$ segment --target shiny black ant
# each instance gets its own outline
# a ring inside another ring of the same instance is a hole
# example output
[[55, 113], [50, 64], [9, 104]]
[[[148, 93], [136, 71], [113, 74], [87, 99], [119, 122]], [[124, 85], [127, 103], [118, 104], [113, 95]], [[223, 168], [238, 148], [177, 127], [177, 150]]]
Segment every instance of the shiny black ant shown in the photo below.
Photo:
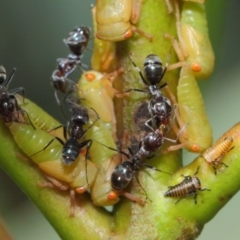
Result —
[[[16, 68], [14, 68], [9, 78], [6, 81], [6, 71], [4, 67], [0, 65], [0, 114], [2, 118], [5, 123], [9, 123], [14, 121], [16, 122], [20, 122], [20, 118], [25, 113], [27, 116], [29, 123], [34, 127], [32, 123], [29, 118], [28, 114], [23, 110], [19, 107], [15, 94], [18, 92], [21, 92], [23, 96], [23, 100], [24, 98], [25, 92], [23, 87], [19, 87], [11, 90], [7, 90], [13, 78], [16, 71]], [[22, 118], [21, 120], [24, 121]]]
[[76, 83], [69, 79], [68, 78], [69, 75], [75, 70], [77, 66], [82, 66], [86, 68], [88, 68], [89, 67], [81, 62], [82, 54], [86, 47], [90, 38], [90, 29], [87, 27], [78, 27], [76, 28], [70, 32], [68, 38], [63, 40], [69, 48], [72, 53], [67, 56], [69, 57], [65, 58], [61, 58], [57, 59], [58, 67], [57, 65], [57, 70], [54, 71], [52, 75], [52, 82], [55, 89], [55, 97], [58, 104], [59, 105], [61, 105], [59, 99], [57, 95], [57, 90], [67, 94], [65, 98], [65, 100], [68, 96], [68, 95], [74, 93], [72, 92], [77, 92], [77, 87]]
[[[176, 142], [177, 140], [170, 139], [165, 137], [166, 126], [162, 125], [161, 124], [160, 128], [152, 132], [151, 132], [141, 139], [139, 146], [138, 152], [135, 154], [133, 154], [130, 148], [128, 149], [132, 156], [131, 158], [127, 153], [122, 152], [128, 159], [117, 166], [114, 170], [111, 176], [111, 183], [114, 190], [120, 191], [127, 187], [132, 180], [133, 176], [135, 176], [138, 183], [141, 186], [138, 179], [136, 174], [140, 169], [143, 166], [147, 167], [154, 170], [165, 173], [170, 174], [145, 163], [144, 161], [153, 157], [155, 152], [162, 146], [165, 140], [172, 142]], [[144, 189], [142, 190], [146, 193]]]
[[64, 42], [69, 48], [72, 53], [68, 55], [68, 59], [74, 60], [76, 61], [78, 65], [82, 65], [86, 67], [88, 67], [82, 63], [81, 64], [81, 59], [83, 52], [86, 48], [88, 44], [88, 42], [90, 38], [90, 34], [91, 32], [89, 28], [81, 26], [76, 28], [72, 31], [69, 34], [68, 38], [63, 40], [65, 41]]
[[153, 130], [157, 128], [162, 124], [167, 125], [169, 124], [171, 113], [172, 115], [172, 106], [170, 101], [168, 98], [164, 97], [160, 90], [160, 89], [164, 87], [168, 84], [165, 83], [159, 87], [157, 86], [161, 81], [167, 69], [169, 58], [167, 59], [165, 67], [163, 67], [161, 59], [155, 54], [151, 54], [146, 57], [144, 64], [144, 70], [145, 78], [141, 71], [129, 56], [131, 61], [134, 66], [138, 71], [141, 78], [144, 84], [148, 86], [148, 90], [136, 89], [130, 89], [124, 92], [136, 91], [140, 92], [149, 93], [152, 95], [152, 99], [148, 102], [148, 110], [151, 116], [151, 118], [146, 121], [145, 124], [147, 127]]
[[[67, 100], [68, 104], [70, 104], [71, 110], [72, 111], [71, 116], [70, 122], [68, 123], [67, 128], [68, 129], [64, 128], [64, 135], [67, 140], [67, 142], [61, 144], [63, 144], [63, 148], [62, 152], [63, 162], [68, 165], [72, 164], [75, 161], [79, 154], [82, 148], [87, 147], [86, 156], [87, 158], [89, 148], [91, 147], [92, 141], [91, 139], [85, 140], [79, 143], [79, 141], [85, 134], [89, 128], [91, 128], [98, 119], [99, 121], [99, 117], [95, 110], [91, 109], [95, 114], [96, 118], [86, 130], [83, 129], [84, 125], [85, 127], [89, 122], [89, 118], [88, 109], [69, 100]], [[69, 136], [67, 139], [67, 132]]]

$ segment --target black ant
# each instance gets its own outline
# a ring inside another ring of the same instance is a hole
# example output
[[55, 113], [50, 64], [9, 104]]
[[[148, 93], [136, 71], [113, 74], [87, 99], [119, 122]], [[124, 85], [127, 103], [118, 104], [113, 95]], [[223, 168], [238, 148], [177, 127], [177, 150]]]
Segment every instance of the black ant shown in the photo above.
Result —
[[[13, 78], [16, 71], [16, 68], [14, 68], [9, 78], [6, 81], [6, 71], [4, 67], [0, 65], [0, 114], [2, 118], [5, 123], [9, 123], [14, 121], [16, 122], [20, 122], [20, 120], [21, 116], [22, 118], [24, 113], [26, 113], [29, 123], [34, 127], [27, 113], [23, 110], [19, 106], [16, 98], [15, 95], [17, 92], [21, 92], [23, 96], [23, 100], [24, 99], [25, 91], [23, 87], [19, 87], [11, 90], [7, 90]], [[21, 119], [23, 122], [24, 120], [25, 119]]]
[[164, 97], [160, 90], [160, 89], [168, 85], [165, 83], [159, 87], [157, 86], [161, 81], [164, 76], [167, 69], [169, 59], [167, 59], [165, 67], [163, 67], [161, 59], [155, 54], [151, 54], [146, 57], [144, 64], [144, 70], [145, 78], [141, 71], [129, 56], [132, 63], [137, 69], [142, 80], [144, 84], [148, 86], [148, 90], [136, 89], [130, 89], [124, 92], [135, 91], [149, 93], [152, 95], [152, 99], [148, 102], [148, 110], [151, 116], [151, 118], [144, 123], [149, 128], [153, 130], [157, 128], [162, 124], [167, 125], [169, 124], [171, 113], [172, 115], [172, 106], [170, 101], [168, 98]]
[[84, 136], [88, 129], [92, 127], [94, 124], [99, 118], [98, 114], [92, 109], [96, 115], [96, 118], [90, 126], [85, 130], [82, 128], [89, 122], [89, 118], [88, 109], [69, 100], [66, 101], [69, 103], [72, 110], [70, 122], [68, 123], [67, 130], [64, 127], [64, 135], [66, 139], [66, 130], [68, 133], [69, 137], [65, 143], [63, 143], [63, 146], [62, 155], [64, 163], [68, 165], [72, 164], [76, 159], [78, 156], [82, 148], [87, 147], [86, 156], [87, 158], [89, 148], [91, 147], [92, 141], [91, 139], [86, 140], [79, 143], [78, 141]]
[[[86, 48], [88, 44], [88, 42], [90, 38], [90, 34], [91, 32], [89, 28], [81, 26], [76, 28], [72, 31], [69, 34], [68, 38], [66, 39], [64, 39], [64, 43], [68, 46], [70, 50], [73, 54], [69, 54], [68, 56], [68, 60], [69, 59], [75, 60], [78, 64], [79, 65], [84, 65], [81, 63], [81, 59], [83, 52]], [[80, 62], [77, 62], [78, 61]]]
[[117, 166], [114, 170], [111, 176], [111, 183], [114, 190], [120, 191], [127, 187], [132, 180], [133, 176], [135, 176], [139, 184], [140, 184], [136, 175], [136, 174], [140, 169], [143, 166], [147, 167], [154, 170], [165, 173], [170, 174], [145, 163], [144, 160], [151, 158], [156, 151], [162, 146], [165, 139], [172, 142], [176, 142], [177, 140], [170, 139], [165, 137], [165, 126], [161, 124], [160, 128], [152, 132], [151, 132], [141, 139], [139, 146], [138, 152], [134, 155], [129, 147], [129, 151], [133, 157], [131, 157], [127, 154], [121, 151], [128, 159]]
[[58, 104], [59, 105], [61, 104], [57, 95], [57, 90], [62, 92], [63, 93], [67, 93], [67, 95], [65, 99], [67, 98], [69, 94], [73, 93], [74, 91], [77, 92], [77, 88], [76, 83], [69, 79], [68, 78], [69, 75], [75, 70], [77, 66], [82, 66], [86, 68], [88, 68], [88, 66], [82, 63], [81, 60], [82, 54], [85, 49], [86, 49], [88, 42], [90, 38], [90, 29], [87, 27], [78, 27], [69, 33], [68, 39], [64, 39], [64, 41], [69, 48], [72, 53], [73, 54], [69, 54], [67, 58], [61, 58], [57, 59], [57, 61], [58, 65], [57, 70], [54, 71], [52, 75], [52, 82], [55, 89], [55, 97]]

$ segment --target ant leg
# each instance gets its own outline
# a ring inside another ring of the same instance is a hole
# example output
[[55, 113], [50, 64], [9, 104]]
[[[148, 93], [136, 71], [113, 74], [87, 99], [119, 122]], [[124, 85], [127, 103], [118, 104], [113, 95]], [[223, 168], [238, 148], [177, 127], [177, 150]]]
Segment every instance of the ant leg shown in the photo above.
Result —
[[13, 78], [16, 71], [16, 68], [13, 68], [12, 72], [10, 76], [4, 85], [6, 87], [10, 84]]
[[62, 140], [55, 138], [53, 138], [44, 148], [37, 152], [27, 157], [29, 157], [30, 158], [35, 155], [43, 151], [52, 144], [52, 142], [56, 139], [57, 141], [58, 139], [60, 143], [61, 141]]
[[143, 75], [140, 69], [132, 59], [128, 53], [128, 57], [132, 63], [135, 68], [138, 72], [142, 81], [144, 82], [144, 84], [148, 85], [148, 84]]
[[23, 114], [26, 114], [28, 120], [28, 124], [29, 122], [30, 124], [33, 128], [34, 129], [36, 129], [30, 118], [28, 113], [26, 112], [28, 111], [22, 110], [19, 111]]
[[63, 125], [59, 125], [59, 126], [53, 128], [47, 131], [47, 133], [48, 133], [53, 136], [54, 136], [59, 139], [61, 139], [61, 143], [63, 144], [66, 139], [67, 139], [65, 135], [64, 137], [64, 127]]
[[[156, 127], [157, 129], [156, 124], [154, 120], [153, 122], [153, 118], [151, 118], [147, 120], [144, 124], [144, 125], [153, 131], [155, 130], [153, 129], [155, 128], [156, 130]], [[151, 128], [150, 122], [152, 122], [152, 123], [154, 126], [154, 128], [152, 126]], [[153, 123], [154, 122], [154, 124]]]
[[172, 175], [172, 173], [166, 172], [159, 169], [153, 166], [149, 165], [145, 163], [144, 162], [144, 166], [149, 168], [153, 170], [154, 170], [167, 174]]
[[21, 92], [23, 96], [23, 101], [24, 103], [25, 93], [25, 89], [23, 87], [19, 87], [11, 90], [9, 90], [9, 92], [11, 95], [15, 95], [17, 92]]
[[55, 90], [54, 93], [55, 98], [58, 105], [60, 106], [61, 105], [60, 101], [58, 97], [57, 90]]

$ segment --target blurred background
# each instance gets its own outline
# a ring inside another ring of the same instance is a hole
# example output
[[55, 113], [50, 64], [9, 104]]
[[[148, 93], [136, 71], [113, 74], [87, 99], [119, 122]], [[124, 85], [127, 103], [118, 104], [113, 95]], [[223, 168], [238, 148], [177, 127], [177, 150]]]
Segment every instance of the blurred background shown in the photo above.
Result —
[[[82, 25], [91, 26], [90, 4], [95, 2], [85, 0], [73, 1], [58, 0], [44, 1], [11, 1], [1, 0], [0, 17], [0, 64], [4, 65], [9, 76], [13, 67], [18, 68], [10, 89], [20, 86], [24, 86], [28, 98], [35, 102], [61, 121], [63, 120], [54, 98], [53, 89], [50, 85], [50, 78], [53, 71], [56, 67], [56, 58], [67, 56], [69, 52], [62, 40], [75, 26]], [[206, 0], [210, 35], [216, 55], [216, 65], [214, 73], [208, 81], [199, 82], [205, 102], [208, 115], [213, 128], [215, 140], [236, 123], [240, 120], [240, 113], [239, 109], [240, 101], [240, 18], [239, 10], [240, 6], [239, 0]], [[41, 213], [27, 198], [9, 177], [0, 169], [0, 213], [13, 239], [20, 240], [32, 239], [37, 240], [47, 239], [56, 240], [60, 239]], [[240, 194], [236, 194], [216, 216], [213, 220], [206, 225], [201, 235], [198, 239], [203, 240], [213, 239], [224, 240], [235, 240], [240, 238], [239, 218], [240, 214]], [[193, 160], [196, 156], [185, 151], [183, 153], [185, 164]], [[87, 49], [84, 53], [84, 63], [90, 64], [91, 51]], [[92, 49], [92, 42], [88, 47]]]

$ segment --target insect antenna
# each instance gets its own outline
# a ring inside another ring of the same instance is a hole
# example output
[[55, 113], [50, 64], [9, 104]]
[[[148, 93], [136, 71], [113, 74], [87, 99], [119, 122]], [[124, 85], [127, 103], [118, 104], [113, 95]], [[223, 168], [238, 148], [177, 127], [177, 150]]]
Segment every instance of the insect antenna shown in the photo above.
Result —
[[148, 195], [146, 191], [141, 184], [138, 177], [136, 172], [134, 172], [134, 176], [141, 189], [142, 189], [146, 197], [146, 200], [149, 199], [151, 203], [152, 201], [148, 196]]
[[101, 143], [94, 139], [94, 141], [98, 143], [99, 144], [100, 144], [105, 147], [111, 150], [122, 154], [128, 158], [129, 158], [129, 155], [121, 150], [116, 149], [108, 146], [102, 143]]
[[7, 87], [8, 87], [8, 86], [11, 82], [17, 69], [15, 68], [13, 68], [12, 72], [8, 79], [5, 83], [4, 86]]
[[36, 130], [36, 128], [30, 118], [29, 113], [28, 115], [27, 111], [21, 109], [17, 104], [17, 107], [19, 107], [19, 111], [16, 112], [23, 112], [21, 113], [26, 114], [28, 122], [29, 124], [30, 122], [30, 125], [34, 128], [32, 129]]

